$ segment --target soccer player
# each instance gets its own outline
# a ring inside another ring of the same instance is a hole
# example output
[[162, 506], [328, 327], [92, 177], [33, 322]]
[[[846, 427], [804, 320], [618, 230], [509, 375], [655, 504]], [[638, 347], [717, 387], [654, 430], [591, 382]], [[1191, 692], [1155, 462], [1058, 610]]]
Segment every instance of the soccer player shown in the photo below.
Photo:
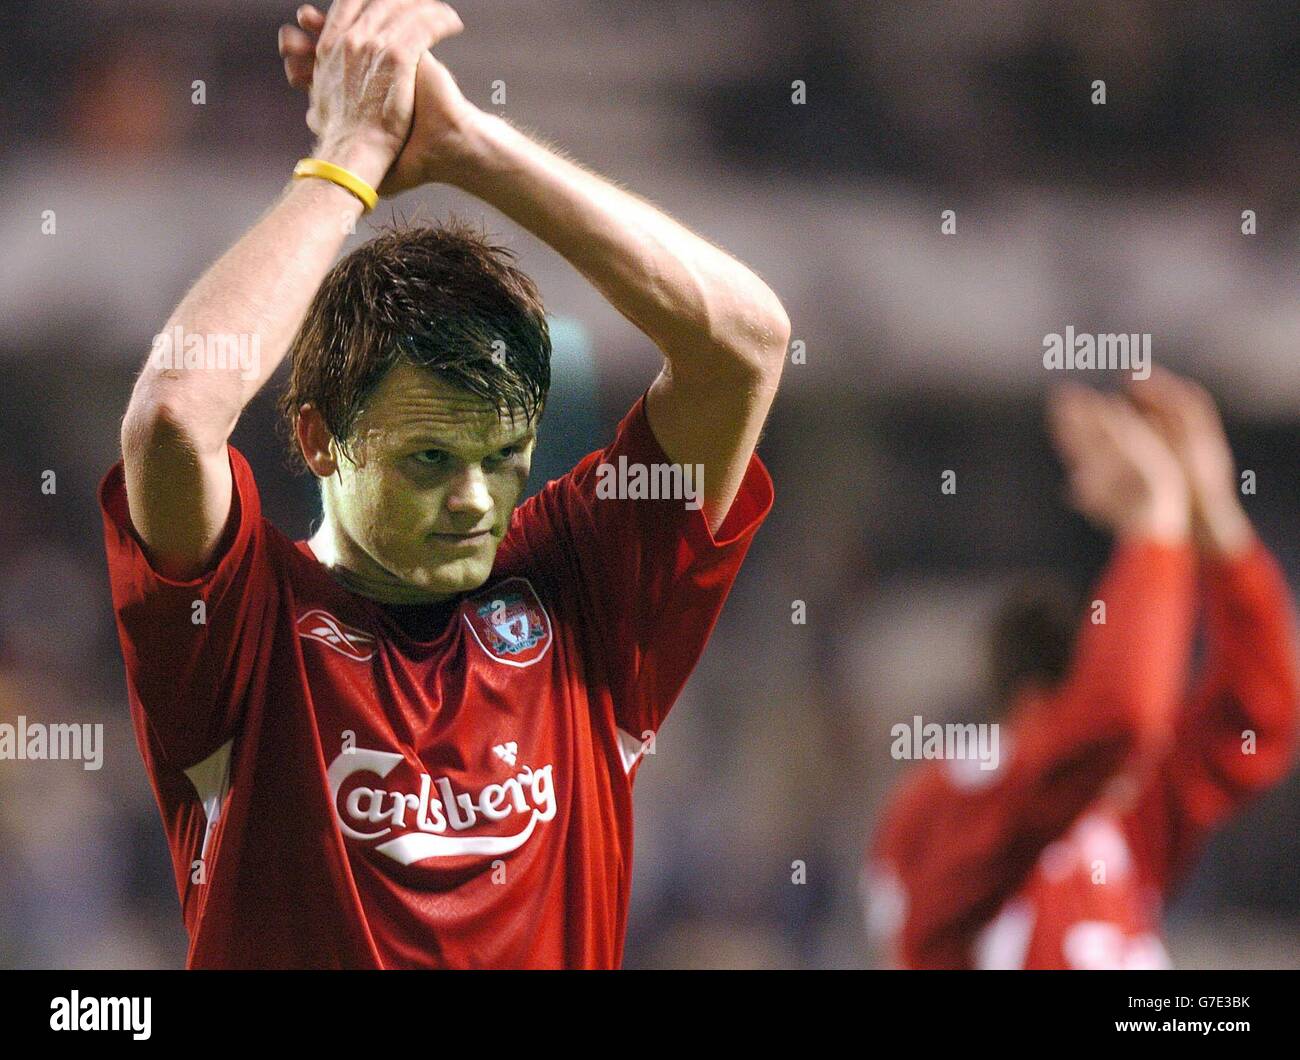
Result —
[[[469, 103], [428, 48], [462, 28], [452, 8], [429, 0], [336, 0], [326, 17], [309, 8], [280, 37], [291, 79], [309, 86], [314, 155], [260, 220], [201, 278], [177, 308], [137, 381], [121, 430], [122, 457], [101, 486], [108, 565], [137, 738], [165, 824], [194, 967], [618, 967], [623, 949], [632, 865], [632, 783], [638, 764], [700, 655], [773, 493], [755, 448], [780, 378], [790, 325], [779, 300], [751, 271], [644, 202], [571, 163]], [[461, 224], [385, 232], [330, 267], [348, 228], [375, 194], [434, 181], [453, 183], [496, 207], [558, 250], [663, 351], [666, 365], [620, 422], [612, 442], [520, 506], [549, 380], [549, 336], [536, 288], [504, 252]], [[251, 466], [228, 442], [240, 414], [287, 353], [292, 361], [285, 406], [299, 455], [320, 485], [323, 521], [309, 541], [292, 541], [264, 518]], [[212, 337], [253, 336], [259, 354], [223, 368], [203, 341]]]
[[[963, 760], [935, 761], [913, 769], [891, 801], [871, 845], [865, 877], [869, 926], [885, 939], [895, 965], [916, 968], [1157, 968], [1170, 966], [1161, 935], [1161, 908], [1193, 864], [1207, 836], [1258, 793], [1284, 778], [1298, 741], [1292, 602], [1278, 566], [1254, 533], [1237, 497], [1232, 458], [1213, 401], [1199, 386], [1165, 371], [1132, 387], [1129, 401], [1076, 387], [1064, 388], [1051, 407], [1052, 427], [1078, 509], [1115, 534], [1114, 552], [1081, 622], [1046, 593], [1011, 601], [995, 625], [994, 669], [1005, 717], [998, 769]], [[1207, 655], [1199, 680], [1184, 700], [1198, 582], [1202, 591]]]

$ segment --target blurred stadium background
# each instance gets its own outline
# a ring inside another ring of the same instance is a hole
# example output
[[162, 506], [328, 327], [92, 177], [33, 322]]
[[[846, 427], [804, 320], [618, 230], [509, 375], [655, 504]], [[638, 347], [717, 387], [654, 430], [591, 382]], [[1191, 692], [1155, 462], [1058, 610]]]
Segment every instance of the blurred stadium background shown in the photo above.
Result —
[[[1107, 545], [1061, 506], [1061, 479], [1042, 432], [1042, 335], [1065, 329], [1152, 332], [1155, 360], [1203, 380], [1223, 402], [1238, 460], [1259, 476], [1251, 515], [1300, 586], [1300, 439], [1300, 24], [1295, 3], [1008, 0], [943, 3], [460, 0], [466, 32], [439, 51], [471, 100], [488, 109], [494, 80], [506, 84], [505, 116], [657, 203], [754, 267], [784, 299], [808, 363], [790, 366], [762, 448], [778, 494], [710, 646], [638, 780], [637, 855], [627, 967], [877, 967], [883, 960], [864, 934], [857, 882], [862, 846], [900, 765], [889, 758], [889, 725], [919, 712], [932, 721], [960, 715], [982, 696], [981, 635], [1001, 588], [1026, 568], [1091, 578]], [[190, 284], [270, 203], [310, 144], [302, 100], [284, 84], [275, 33], [295, 5], [262, 0], [7, 3], [0, 5], [0, 373], [0, 718], [104, 723], [108, 750], [99, 773], [72, 763], [0, 762], [0, 967], [180, 967], [186, 948], [163, 835], [129, 722], [104, 568], [95, 486], [116, 457], [118, 420], [151, 337]], [[1168, 919], [1170, 950], [1181, 967], [1300, 966], [1300, 774], [1217, 838]], [[400, 198], [397, 216], [479, 215], [519, 253], [557, 318], [557, 384], [535, 487], [602, 443], [657, 368], [656, 352], [557, 256], [486, 208], [444, 187]], [[249, 409], [234, 439], [256, 467], [268, 515], [299, 537], [315, 515], [311, 483], [286, 472], [267, 394]], [[957, 211], [958, 235], [939, 235], [940, 210]], [[958, 494], [940, 496], [941, 470], [958, 471]], [[1092, 80], [1106, 81], [1108, 104], [1089, 104]], [[1258, 235], [1241, 235], [1242, 210], [1257, 212]], [[807, 625], [791, 624], [793, 600], [807, 601]], [[57, 471], [57, 494], [40, 493], [43, 470]], [[55, 210], [58, 235], [41, 234], [43, 211]], [[792, 81], [806, 81], [807, 104], [791, 104]], [[794, 861], [806, 864], [807, 883], [791, 884]], [[192, 104], [193, 81], [205, 82], [206, 103]]]

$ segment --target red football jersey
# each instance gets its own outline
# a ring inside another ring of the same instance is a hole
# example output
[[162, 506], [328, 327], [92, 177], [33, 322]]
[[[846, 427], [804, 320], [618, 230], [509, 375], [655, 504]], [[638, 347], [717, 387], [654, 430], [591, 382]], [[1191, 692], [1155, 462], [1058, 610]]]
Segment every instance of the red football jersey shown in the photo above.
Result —
[[1191, 549], [1132, 542], [1120, 545], [1092, 599], [1106, 602], [1106, 622], [1083, 621], [1069, 676], [1052, 696], [1019, 702], [1011, 717], [998, 769], [986, 771], [972, 760], [927, 763], [911, 772], [890, 804], [872, 844], [864, 876], [869, 926], [886, 941], [896, 966], [940, 968], [1161, 968], [1171, 964], [1161, 938], [1161, 910], [1212, 831], [1256, 793], [1278, 782], [1291, 767], [1297, 738], [1294, 626], [1289, 592], [1277, 564], [1261, 544], [1237, 560], [1206, 563], [1202, 571], [1207, 657], [1202, 677], [1189, 697], [1183, 696], [1195, 605], [1195, 562]]
[[178, 583], [152, 571], [130, 523], [120, 462], [100, 486], [108, 563], [135, 731], [163, 818], [190, 943], [188, 967], [469, 968], [618, 967], [622, 956], [632, 869], [632, 787], [637, 764], [698, 660], [751, 542], [773, 501], [771, 479], [756, 453], [720, 532], [681, 500], [596, 500], [598, 466], [669, 463], [646, 420], [643, 395], [620, 423], [614, 440], [516, 509], [487, 584], [445, 608], [447, 619], [428, 641], [413, 638], [399, 612], [342, 588], [302, 541], [291, 541], [263, 518], [251, 468], [231, 446], [237, 526], [205, 577]]

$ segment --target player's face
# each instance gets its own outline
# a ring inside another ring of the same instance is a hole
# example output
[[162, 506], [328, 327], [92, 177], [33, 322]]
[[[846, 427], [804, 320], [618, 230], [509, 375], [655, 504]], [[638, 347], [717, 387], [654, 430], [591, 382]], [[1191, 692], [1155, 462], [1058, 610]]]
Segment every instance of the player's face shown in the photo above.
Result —
[[535, 425], [518, 416], [499, 418], [492, 405], [445, 382], [431, 372], [401, 364], [388, 373], [357, 420], [351, 457], [339, 459], [338, 473], [326, 480], [327, 511], [333, 516], [354, 576], [360, 576], [368, 593], [393, 602], [435, 602], [478, 587], [488, 580], [496, 553], [527, 481], [535, 440]]

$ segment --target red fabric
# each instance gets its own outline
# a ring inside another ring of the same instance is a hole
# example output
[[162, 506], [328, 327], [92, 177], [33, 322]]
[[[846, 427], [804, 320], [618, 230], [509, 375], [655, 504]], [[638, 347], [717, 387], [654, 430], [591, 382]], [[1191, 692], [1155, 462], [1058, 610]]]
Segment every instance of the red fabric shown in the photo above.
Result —
[[[303, 542], [292, 542], [263, 518], [253, 474], [240, 452], [229, 448], [236, 495], [233, 532], [209, 574], [186, 584], [169, 581], [152, 571], [129, 522], [121, 463], [100, 486], [108, 564], [136, 736], [164, 819], [190, 944], [189, 967], [616, 967], [621, 963], [632, 865], [632, 765], [624, 757], [661, 724], [700, 656], [754, 535], [773, 503], [771, 479], [756, 454], [719, 533], [680, 500], [598, 500], [595, 471], [601, 462], [668, 463], [646, 420], [642, 397], [620, 424], [614, 441], [517, 508], [487, 585], [461, 599], [444, 631], [430, 642], [414, 641], [384, 608], [339, 586]], [[194, 624], [195, 600], [206, 606], [206, 624]]]
[[[1276, 563], [1262, 545], [1235, 561], [1209, 564], [1203, 571], [1208, 656], [1203, 676], [1189, 697], [1185, 693], [1196, 593], [1193, 551], [1131, 541], [1119, 547], [1093, 597], [1107, 604], [1105, 624], [1084, 620], [1069, 678], [1055, 695], [1018, 704], [1003, 732], [1002, 765], [973, 787], [957, 763], [928, 763], [911, 772], [891, 802], [869, 851], [867, 883], [895, 963], [905, 967], [1163, 967], [1169, 962], [1160, 939], [1161, 908], [1212, 829], [1259, 791], [1277, 783], [1291, 766], [1297, 739], [1293, 618], [1288, 590]], [[1242, 754], [1244, 729], [1256, 732], [1256, 754]]]

